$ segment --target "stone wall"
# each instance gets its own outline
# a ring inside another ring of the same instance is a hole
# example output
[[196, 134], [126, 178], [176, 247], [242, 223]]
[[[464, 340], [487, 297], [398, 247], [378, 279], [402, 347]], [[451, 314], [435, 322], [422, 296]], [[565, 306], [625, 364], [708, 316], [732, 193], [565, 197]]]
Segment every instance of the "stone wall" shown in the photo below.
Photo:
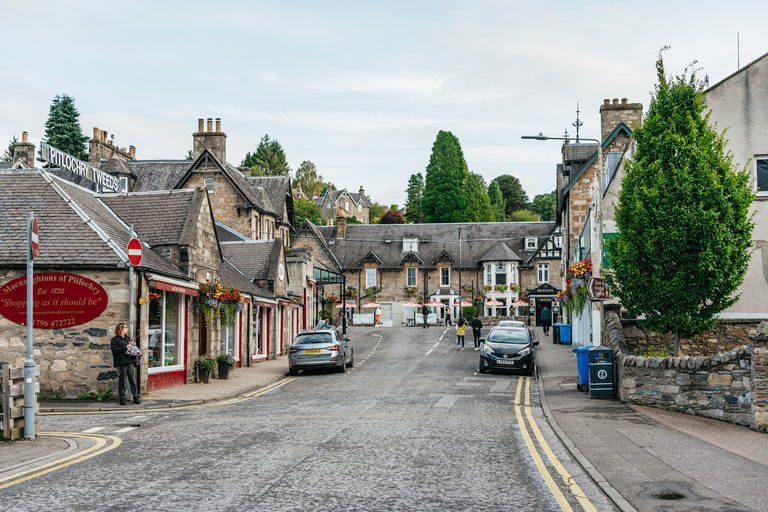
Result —
[[[609, 312], [606, 317], [606, 343], [613, 348], [615, 356], [619, 398], [625, 402], [655, 407], [727, 421], [747, 426], [760, 431], [768, 431], [768, 323], [763, 323], [759, 328], [750, 330], [756, 334], [749, 339], [747, 344], [738, 345], [718, 354], [675, 357], [649, 357], [630, 355], [624, 333], [626, 328], [615, 312]], [[729, 332], [732, 322], [722, 321], [712, 332]], [[725, 346], [729, 342], [725, 340], [717, 346]]]

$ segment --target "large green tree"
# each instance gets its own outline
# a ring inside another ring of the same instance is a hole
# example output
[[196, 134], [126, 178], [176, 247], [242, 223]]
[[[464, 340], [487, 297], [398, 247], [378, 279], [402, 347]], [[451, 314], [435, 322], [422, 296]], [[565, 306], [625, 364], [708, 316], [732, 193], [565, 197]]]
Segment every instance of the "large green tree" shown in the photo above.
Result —
[[246, 166], [251, 168], [251, 174], [255, 176], [271, 176], [288, 175], [291, 170], [288, 164], [286, 155], [282, 147], [278, 141], [270, 139], [269, 135], [265, 134], [261, 139], [256, 150], [252, 155], [249, 151], [240, 166]]
[[45, 132], [44, 139], [50, 145], [83, 161], [88, 161], [88, 156], [86, 149], [87, 137], [83, 135], [79, 121], [79, 112], [75, 107], [74, 98], [64, 94], [55, 97], [49, 109], [49, 115], [45, 125]]
[[466, 201], [463, 190], [466, 174], [466, 165], [459, 141], [451, 132], [440, 131], [433, 145], [429, 163], [426, 169], [425, 186], [421, 206], [426, 222], [433, 223], [461, 222], [465, 213]]
[[320, 195], [325, 185], [323, 177], [319, 174], [315, 165], [310, 161], [304, 160], [296, 171], [296, 180], [301, 186], [302, 192], [310, 198]]
[[14, 144], [18, 142], [18, 138], [14, 135], [7, 148], [3, 154], [0, 158], [0, 161], [8, 162], [12, 162], [13, 160], [14, 148]]
[[304, 220], [308, 220], [316, 225], [323, 225], [324, 222], [322, 216], [320, 206], [312, 200], [308, 200], [298, 197], [294, 199], [295, 229], [297, 229], [302, 225]]
[[540, 216], [541, 221], [554, 221], [556, 213], [555, 211], [556, 207], [556, 191], [552, 191], [552, 192], [535, 196], [531, 204], [529, 209]]
[[710, 126], [701, 82], [689, 67], [682, 76], [666, 77], [661, 53], [656, 63], [658, 80], [646, 118], [634, 133], [636, 147], [634, 159], [627, 162], [616, 212], [616, 222], [620, 233], [606, 244], [611, 267], [608, 276], [611, 288], [632, 315], [645, 315], [644, 327], [662, 333], [675, 333], [674, 354], [679, 355], [679, 338], [695, 336], [711, 328], [716, 321], [714, 316], [739, 300], [735, 292], [743, 281], [750, 257], [751, 236], [753, 225], [748, 210], [753, 198], [749, 175], [744, 169], [734, 170], [731, 155], [725, 151], [726, 140]]
[[465, 201], [466, 201], [463, 218], [465, 222], [493, 222], [493, 213], [484, 178], [480, 175], [475, 173], [469, 173], [466, 179], [464, 189]]
[[506, 204], [504, 200], [500, 189], [497, 182], [493, 181], [488, 185], [488, 194], [492, 209], [494, 222], [502, 222], [506, 220], [505, 208]]
[[378, 202], [371, 200], [370, 196], [366, 196], [370, 204], [369, 213], [370, 222], [375, 224], [374, 219], [379, 219], [388, 211], [388, 207]]
[[419, 172], [410, 176], [407, 189], [406, 188], [407, 197], [405, 205], [405, 217], [408, 222], [415, 223], [422, 222], [421, 202], [424, 189], [424, 181], [422, 173]]
[[500, 188], [502, 196], [506, 203], [505, 212], [506, 216], [510, 218], [515, 211], [526, 208], [528, 203], [528, 196], [517, 178], [511, 175], [505, 174], [497, 177], [493, 180]]

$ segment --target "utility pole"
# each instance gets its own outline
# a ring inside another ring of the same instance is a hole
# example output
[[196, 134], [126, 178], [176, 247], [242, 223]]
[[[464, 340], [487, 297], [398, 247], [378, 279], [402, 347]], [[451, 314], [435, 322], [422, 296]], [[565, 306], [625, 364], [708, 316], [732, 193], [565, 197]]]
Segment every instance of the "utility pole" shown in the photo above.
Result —
[[459, 237], [459, 267], [458, 272], [459, 270], [459, 295], [460, 299], [459, 304], [459, 318], [463, 318], [463, 309], [460, 303], [463, 301], [462, 284], [461, 271], [462, 259], [461, 254], [462, 256], [462, 242], [461, 233], [462, 229], [458, 227]]

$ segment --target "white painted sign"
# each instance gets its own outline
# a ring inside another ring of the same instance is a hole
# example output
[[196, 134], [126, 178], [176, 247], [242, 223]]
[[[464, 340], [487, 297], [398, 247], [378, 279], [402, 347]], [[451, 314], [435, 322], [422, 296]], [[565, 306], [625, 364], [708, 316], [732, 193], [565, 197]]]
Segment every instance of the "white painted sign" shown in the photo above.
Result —
[[41, 141], [41, 156], [43, 160], [67, 170], [96, 183], [109, 191], [118, 192], [122, 191], [122, 183], [119, 177], [111, 175], [91, 166], [87, 163], [80, 160]]

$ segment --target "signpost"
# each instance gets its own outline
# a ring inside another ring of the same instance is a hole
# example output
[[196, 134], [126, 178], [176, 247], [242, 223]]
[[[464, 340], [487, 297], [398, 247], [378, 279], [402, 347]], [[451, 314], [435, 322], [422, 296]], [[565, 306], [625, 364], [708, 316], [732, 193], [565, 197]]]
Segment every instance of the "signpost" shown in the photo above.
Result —
[[34, 440], [36, 432], [35, 425], [36, 396], [35, 389], [35, 363], [33, 357], [33, 296], [34, 292], [33, 271], [33, 262], [37, 256], [39, 247], [37, 231], [37, 223], [32, 213], [28, 213], [27, 240], [28, 244], [27, 257], [27, 284], [26, 288], [27, 294], [26, 306], [27, 314], [26, 358], [24, 362], [24, 435], [26, 439]]
[[137, 266], [141, 263], [142, 257], [142, 248], [141, 244], [139, 240], [135, 238], [131, 238], [128, 244], [127, 248], [127, 252], [128, 258], [132, 266]]
[[590, 280], [588, 287], [588, 291], [590, 298], [594, 301], [602, 301], [610, 299], [610, 292], [606, 285], [605, 279], [592, 277]]

